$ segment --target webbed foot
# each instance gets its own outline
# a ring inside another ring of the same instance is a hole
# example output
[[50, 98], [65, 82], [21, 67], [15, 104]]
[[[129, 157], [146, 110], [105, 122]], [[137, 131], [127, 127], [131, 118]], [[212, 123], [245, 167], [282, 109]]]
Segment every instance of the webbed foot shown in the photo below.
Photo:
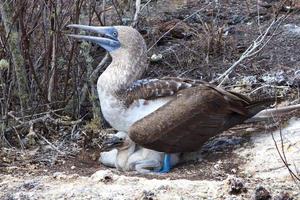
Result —
[[164, 156], [163, 166], [159, 172], [160, 173], [166, 173], [170, 172], [171, 168], [171, 158], [170, 154], [167, 154], [167, 152]]

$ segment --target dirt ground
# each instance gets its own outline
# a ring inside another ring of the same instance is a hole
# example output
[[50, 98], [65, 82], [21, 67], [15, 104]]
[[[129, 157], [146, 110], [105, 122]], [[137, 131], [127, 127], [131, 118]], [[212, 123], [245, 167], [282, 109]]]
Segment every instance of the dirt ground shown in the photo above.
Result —
[[[57, 136], [44, 139], [25, 137], [31, 144], [23, 148], [0, 148], [0, 199], [192, 199], [300, 199], [299, 181], [294, 180], [280, 158], [271, 134], [274, 130], [274, 138], [280, 145], [280, 133], [275, 126], [269, 129], [270, 124], [260, 123], [258, 124], [248, 124], [236, 127], [209, 142], [199, 151], [197, 160], [177, 166], [168, 174], [152, 174], [142, 175], [135, 172], [122, 172], [102, 166], [98, 161], [100, 150], [98, 146], [100, 136], [95, 133], [87, 138], [84, 129], [73, 134], [70, 129], [60, 130]], [[211, 81], [225, 71], [241, 54], [259, 34], [259, 29], [264, 30], [271, 23], [275, 11], [282, 15], [291, 12], [287, 19], [283, 21], [270, 43], [256, 56], [239, 65], [224, 86], [246, 94], [264, 85], [276, 86], [277, 92], [285, 94], [287, 98], [286, 105], [299, 97], [298, 89], [300, 78], [300, 10], [300, 3], [280, 6], [280, 1], [272, 0], [253, 1], [241, 1], [229, 0], [220, 2], [199, 0], [167, 0], [165, 1], [153, 1], [141, 16], [139, 30], [143, 33], [149, 48], [157, 41], [156, 35], [162, 35], [180, 21], [184, 20], [160, 41], [149, 53], [149, 58], [154, 54], [162, 54], [162, 60], [151, 62], [145, 77], [170, 76], [181, 76]], [[300, 123], [298, 114], [292, 114], [285, 121], [282, 132], [284, 136], [282, 145], [291, 168], [299, 177], [300, 161]], [[270, 87], [264, 87], [253, 95], [271, 92]], [[198, 10], [198, 14], [188, 17]]]

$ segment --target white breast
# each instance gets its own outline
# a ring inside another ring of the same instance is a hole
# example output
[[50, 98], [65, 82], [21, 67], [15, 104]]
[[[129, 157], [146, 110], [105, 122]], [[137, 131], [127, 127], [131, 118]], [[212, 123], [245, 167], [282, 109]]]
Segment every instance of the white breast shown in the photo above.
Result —
[[160, 107], [164, 105], [172, 99], [172, 97], [161, 98], [153, 100], [148, 100], [140, 99], [133, 102], [128, 108], [122, 104], [123, 103], [112, 95], [101, 95], [100, 97], [101, 109], [105, 119], [109, 122], [112, 127], [119, 131], [123, 131], [128, 132], [129, 127], [138, 120], [155, 111]]

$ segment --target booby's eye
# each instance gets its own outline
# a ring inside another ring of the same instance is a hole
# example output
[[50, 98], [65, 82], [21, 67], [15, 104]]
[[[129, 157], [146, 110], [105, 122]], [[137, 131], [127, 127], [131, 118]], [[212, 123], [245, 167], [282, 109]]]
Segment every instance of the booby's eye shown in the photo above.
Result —
[[118, 35], [119, 34], [115, 31], [112, 33], [114, 37], [117, 37]]

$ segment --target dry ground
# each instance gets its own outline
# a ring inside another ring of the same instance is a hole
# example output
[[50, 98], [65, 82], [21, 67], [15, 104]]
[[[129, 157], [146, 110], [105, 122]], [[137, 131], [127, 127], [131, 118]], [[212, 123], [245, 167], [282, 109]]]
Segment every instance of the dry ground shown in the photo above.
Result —
[[[33, 144], [24, 150], [9, 148], [0, 148], [0, 199], [249, 199], [255, 196], [255, 192], [264, 191], [261, 186], [271, 193], [269, 198], [266, 191], [264, 199], [283, 199], [288, 196], [295, 199], [300, 199], [299, 184], [294, 182], [280, 158], [276, 150], [275, 145], [270, 134], [273, 130], [265, 128], [264, 124], [248, 124], [233, 129], [210, 142], [199, 152], [199, 160], [178, 166], [168, 174], [157, 174], [141, 175], [134, 172], [121, 172], [101, 166], [97, 161], [100, 151], [94, 141], [95, 133], [87, 139], [80, 131], [71, 136], [70, 129], [60, 130], [59, 134], [54, 137], [47, 137], [56, 150], [44, 140], [40, 138], [33, 138]], [[158, 62], [151, 62], [149, 70], [145, 76], [157, 77], [166, 75], [173, 76], [183, 76], [211, 80], [223, 72], [239, 57], [241, 53], [259, 33], [259, 27], [263, 28], [271, 22], [274, 10], [278, 9], [281, 14], [286, 13], [285, 7], [281, 8], [276, 7], [279, 1], [261, 1], [260, 10], [260, 26], [257, 21], [257, 1], [223, 1], [218, 5], [210, 1], [193, 0], [181, 1], [170, 0], [166, 1], [154, 1], [148, 9], [146, 15], [141, 17], [139, 29], [145, 32], [145, 37], [150, 47], [157, 39], [155, 35], [164, 33], [177, 22], [186, 18], [194, 12], [201, 9], [198, 15], [193, 16], [175, 28], [149, 52], [149, 58], [153, 54], [163, 54], [163, 59]], [[266, 84], [280, 86], [279, 91], [288, 95], [290, 102], [298, 96], [300, 61], [300, 11], [291, 14], [283, 23], [275, 36], [262, 52], [255, 57], [246, 61], [236, 69], [225, 87], [244, 84], [242, 87], [234, 87], [237, 91], [246, 92]], [[300, 162], [300, 122], [298, 118], [285, 123], [283, 147], [292, 170], [299, 174]], [[233, 182], [241, 182], [236, 192], [232, 192]], [[279, 132], [274, 130], [276, 139], [279, 143]], [[221, 39], [215, 39], [220, 35]]]

